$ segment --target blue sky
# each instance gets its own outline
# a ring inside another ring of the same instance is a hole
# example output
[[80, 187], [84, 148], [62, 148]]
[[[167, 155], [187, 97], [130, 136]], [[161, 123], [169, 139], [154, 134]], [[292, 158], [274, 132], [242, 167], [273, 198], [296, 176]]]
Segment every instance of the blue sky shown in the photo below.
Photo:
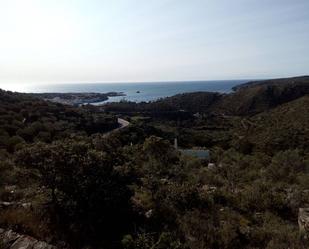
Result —
[[37, 83], [104, 82], [147, 81], [204, 80], [282, 77], [309, 74], [309, 0], [303, 0], [108, 0], [0, 0], [0, 87], [7, 88], [24, 84]]

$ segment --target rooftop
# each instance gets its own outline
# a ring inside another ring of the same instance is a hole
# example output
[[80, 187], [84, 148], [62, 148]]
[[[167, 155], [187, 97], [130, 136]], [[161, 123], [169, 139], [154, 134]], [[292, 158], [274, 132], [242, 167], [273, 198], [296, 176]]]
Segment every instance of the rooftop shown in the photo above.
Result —
[[210, 155], [209, 150], [199, 149], [179, 149], [179, 151], [185, 155], [191, 156], [201, 159], [209, 159]]

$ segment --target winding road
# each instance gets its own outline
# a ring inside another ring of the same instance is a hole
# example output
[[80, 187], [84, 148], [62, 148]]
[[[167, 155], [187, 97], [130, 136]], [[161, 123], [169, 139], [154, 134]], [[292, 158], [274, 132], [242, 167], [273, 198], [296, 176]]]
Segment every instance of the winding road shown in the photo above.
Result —
[[118, 121], [117, 119], [119, 126], [120, 124], [120, 127], [116, 129], [121, 129], [126, 127], [131, 124], [130, 123], [130, 122], [127, 121], [123, 119], [119, 118], [118, 117]]
[[104, 134], [104, 138], [105, 137], [111, 134], [112, 133], [124, 128], [130, 125], [130, 121], [129, 123], [128, 121], [121, 118], [118, 118], [117, 121], [119, 125], [119, 127], [112, 130]]

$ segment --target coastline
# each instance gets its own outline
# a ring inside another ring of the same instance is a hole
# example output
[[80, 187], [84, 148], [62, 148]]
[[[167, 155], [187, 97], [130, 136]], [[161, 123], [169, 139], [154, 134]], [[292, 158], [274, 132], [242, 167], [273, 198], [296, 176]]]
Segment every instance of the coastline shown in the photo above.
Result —
[[50, 101], [66, 104], [75, 105], [88, 104], [99, 105], [103, 105], [107, 103], [126, 101], [138, 103], [145, 102], [152, 102], [164, 98], [180, 94], [196, 92], [209, 92], [228, 93], [233, 92], [233, 87], [248, 82], [248, 80], [229, 80], [225, 81], [195, 81], [173, 82], [166, 83], [164, 82], [153, 83], [149, 82], [141, 83], [123, 83], [111, 84], [107, 83], [99, 84], [68, 84], [43, 86], [39, 86], [35, 89], [30, 89], [26, 92], [32, 92], [33, 95]]
[[126, 95], [122, 92], [118, 92], [98, 93], [91, 92], [77, 93], [59, 93], [56, 92], [52, 93], [31, 93], [32, 96], [56, 103], [71, 105], [77, 106], [87, 104], [93, 104], [103, 102], [109, 99], [109, 97], [117, 97], [124, 96]]

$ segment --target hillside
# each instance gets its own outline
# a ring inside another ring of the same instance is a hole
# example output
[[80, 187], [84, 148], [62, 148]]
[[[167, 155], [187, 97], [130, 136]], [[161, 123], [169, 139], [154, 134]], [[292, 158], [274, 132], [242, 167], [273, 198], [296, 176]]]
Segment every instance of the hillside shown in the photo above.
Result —
[[245, 121], [238, 128], [242, 137], [246, 137], [250, 143], [254, 145], [255, 149], [259, 151], [275, 153], [273, 152], [297, 148], [300, 150], [309, 151], [309, 131], [308, 127], [309, 121], [309, 95], [303, 97], [279, 106], [273, 109], [254, 116]]
[[285, 78], [273, 79], [256, 81], [252, 81], [242, 84], [238, 85], [234, 87], [233, 88], [234, 91], [238, 91], [238, 90], [254, 86], [260, 85], [268, 85], [268, 86], [272, 85], [291, 84], [297, 85], [302, 84], [308, 84], [309, 82], [309, 76], [301, 76], [297, 77]]
[[178, 111], [180, 110], [195, 113], [199, 112], [204, 113], [209, 113], [229, 115], [237, 115], [241, 116], [252, 115], [263, 112], [280, 105], [294, 100], [303, 96], [309, 94], [309, 77], [301, 77], [295, 78], [281, 79], [257, 82], [252, 82], [236, 87], [237, 91], [229, 94], [225, 94], [204, 92], [200, 92], [180, 94], [148, 103], [132, 103], [128, 102], [112, 103], [104, 106], [105, 110], [113, 112], [146, 112], [148, 113], [170, 111]]
[[[309, 249], [309, 231], [305, 230], [309, 223], [298, 223], [299, 211], [309, 207], [309, 141], [309, 98], [307, 86], [288, 83], [277, 85], [253, 85], [239, 90], [231, 94], [207, 93], [202, 92], [183, 94], [149, 103], [138, 103], [121, 102], [100, 107], [90, 106], [76, 107], [49, 102], [24, 94], [0, 91], [0, 231], [12, 234], [11, 230], [35, 241], [44, 241], [61, 249], [97, 249], [101, 248], [116, 249], [240, 249], [279, 249], [286, 248]], [[194, 149], [201, 148], [210, 152], [210, 159], [200, 159], [186, 154], [172, 145], [176, 137], [180, 149]], [[116, 125], [116, 116], [130, 121], [129, 126], [111, 133], [104, 132]], [[0, 248], [12, 244], [0, 237]]]
[[230, 115], [250, 115], [262, 112], [268, 110], [277, 106], [284, 103], [294, 100], [303, 96], [309, 94], [309, 77], [302, 77], [296, 78], [281, 79], [258, 82], [254, 82], [243, 85], [240, 87], [236, 87], [237, 91], [226, 96], [219, 102], [217, 102], [213, 108], [213, 110]]
[[165, 98], [156, 102], [159, 103], [163, 103], [172, 107], [176, 109], [177, 110], [184, 110], [190, 112], [204, 112], [205, 110], [209, 110], [215, 103], [221, 100], [224, 96], [224, 95], [218, 93], [210, 92], [192, 92], [194, 93], [190, 93], [180, 94], [170, 97]]
[[99, 112], [95, 107], [88, 107], [78, 108], [44, 101], [33, 97], [29, 95], [4, 91], [0, 90], [0, 149], [11, 152], [18, 148], [22, 147], [26, 143], [32, 143], [36, 141], [50, 142], [61, 138], [70, 137], [73, 133], [78, 134], [90, 134], [107, 131], [118, 126], [116, 118]]

